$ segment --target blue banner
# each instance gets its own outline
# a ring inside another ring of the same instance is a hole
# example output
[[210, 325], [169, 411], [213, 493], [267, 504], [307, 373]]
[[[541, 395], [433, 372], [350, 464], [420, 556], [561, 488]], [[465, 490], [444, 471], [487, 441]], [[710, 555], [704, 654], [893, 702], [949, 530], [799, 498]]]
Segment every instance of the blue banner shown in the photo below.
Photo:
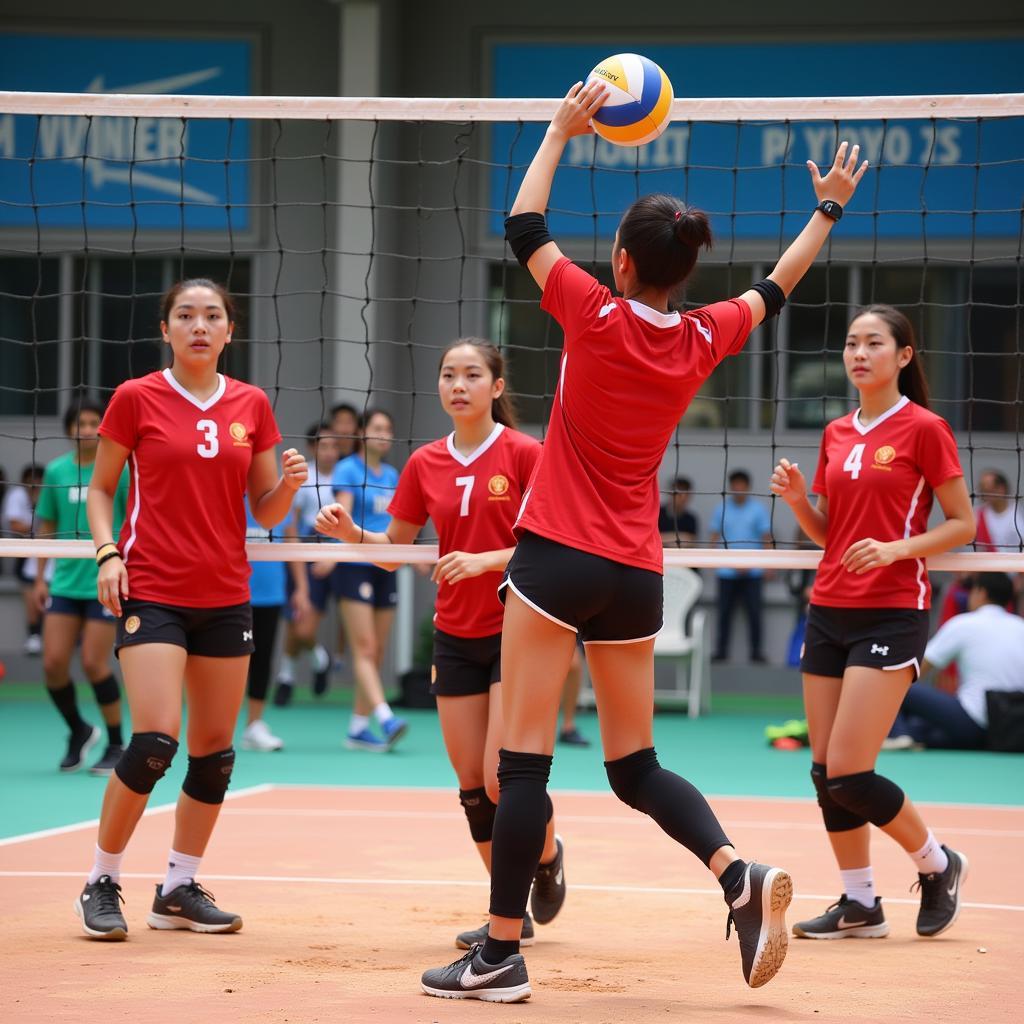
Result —
[[[245, 230], [251, 224], [249, 164], [252, 137], [249, 121], [193, 120], [148, 117], [16, 116], [0, 111], [0, 227], [118, 229], [227, 230]], [[0, 38], [0, 89], [13, 91], [247, 95], [251, 93], [252, 44], [244, 40], [142, 38], [1, 33]]]
[[[805, 163], [809, 158], [825, 168], [833, 158], [838, 141], [857, 143], [872, 166], [842, 223], [844, 238], [954, 239], [968, 237], [1019, 237], [1024, 189], [1024, 118], [984, 120], [893, 120], [887, 121], [738, 123], [674, 122], [657, 141], [634, 150], [588, 136], [570, 140], [552, 191], [550, 224], [555, 235], [610, 239], [625, 208], [640, 194], [665, 190], [710, 212], [717, 237], [776, 241], [794, 235], [815, 203]], [[492, 93], [499, 97], [558, 97], [612, 52], [637, 51], [659, 63], [671, 79], [677, 97], [899, 95], [1016, 92], [1024, 90], [1024, 37], [1003, 40], [706, 44], [629, 44], [495, 43], [491, 51]], [[489, 226], [496, 235], [546, 126], [500, 124], [492, 128]]]

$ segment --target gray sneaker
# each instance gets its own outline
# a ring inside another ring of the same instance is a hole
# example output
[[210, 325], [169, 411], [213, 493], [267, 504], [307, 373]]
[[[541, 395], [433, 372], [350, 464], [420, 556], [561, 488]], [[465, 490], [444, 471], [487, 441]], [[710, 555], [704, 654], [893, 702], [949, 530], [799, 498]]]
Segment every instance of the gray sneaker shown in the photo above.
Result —
[[739, 942], [744, 979], [751, 988], [758, 988], [770, 981], [781, 967], [787, 953], [788, 939], [785, 921], [785, 912], [791, 902], [793, 887], [789, 874], [783, 870], [751, 861], [745, 870], [740, 891], [731, 893], [727, 900], [729, 907], [726, 935], [728, 940], [731, 925], [735, 926]]
[[81, 921], [85, 934], [94, 939], [110, 941], [124, 941], [127, 936], [127, 925], [119, 905], [124, 902], [121, 893], [121, 887], [107, 875], [103, 875], [94, 883], [86, 884], [73, 906]]
[[155, 929], [185, 929], [205, 933], [235, 932], [242, 928], [242, 918], [238, 915], [221, 911], [215, 905], [213, 895], [193, 880], [176, 887], [166, 896], [161, 896], [161, 885], [157, 884], [153, 907], [147, 919], [149, 927]]
[[843, 894], [838, 901], [827, 908], [825, 912], [814, 918], [798, 922], [793, 927], [793, 934], [799, 938], [828, 940], [854, 938], [883, 938], [889, 934], [889, 926], [885, 919], [880, 900], [877, 896], [872, 907], [867, 907]]
[[[455, 944], [457, 948], [467, 950], [476, 945], [482, 945], [489, 936], [489, 924], [485, 923], [477, 929], [461, 933], [456, 937]], [[528, 911], [524, 916], [520, 942], [521, 947], [531, 946], [534, 942], [534, 928], [533, 921]]]
[[424, 971], [421, 980], [421, 988], [428, 995], [452, 999], [476, 999], [493, 1002], [517, 1002], [530, 998], [531, 990], [524, 959], [521, 954], [513, 954], [498, 964], [491, 965], [482, 959], [480, 945], [474, 945], [462, 958], [445, 967]]
[[537, 923], [548, 924], [553, 920], [560, 910], [566, 898], [566, 886], [564, 870], [564, 842], [558, 834], [554, 836], [556, 847], [556, 857], [547, 864], [539, 864], [533, 881], [530, 899], [530, 908]]
[[942, 849], [947, 853], [949, 863], [943, 873], [919, 874], [919, 881], [914, 886], [920, 888], [921, 901], [916, 928], [918, 935], [929, 937], [937, 936], [950, 927], [957, 920], [961, 907], [961, 886], [968, 874], [968, 862], [965, 855], [944, 845]]

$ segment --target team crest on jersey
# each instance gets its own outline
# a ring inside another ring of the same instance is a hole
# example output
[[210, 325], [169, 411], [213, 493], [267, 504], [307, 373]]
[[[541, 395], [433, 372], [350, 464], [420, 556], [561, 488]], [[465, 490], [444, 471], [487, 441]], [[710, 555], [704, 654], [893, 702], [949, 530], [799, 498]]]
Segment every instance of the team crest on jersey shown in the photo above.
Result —
[[894, 447], [890, 445], [883, 445], [876, 449], [874, 456], [874, 463], [873, 468], [891, 471], [891, 464], [896, 456], [896, 451]]
[[132, 615], [127, 618], [124, 625], [125, 632], [129, 634], [133, 634], [137, 632], [141, 625], [141, 619], [137, 615]]
[[496, 474], [490, 478], [488, 485], [489, 492], [493, 499], [500, 500], [510, 500], [507, 493], [509, 489], [509, 481], [507, 477], [501, 474]]
[[248, 438], [248, 432], [245, 425], [237, 421], [232, 423], [229, 428], [229, 432], [233, 440], [234, 446], [244, 446], [251, 447], [251, 442]]

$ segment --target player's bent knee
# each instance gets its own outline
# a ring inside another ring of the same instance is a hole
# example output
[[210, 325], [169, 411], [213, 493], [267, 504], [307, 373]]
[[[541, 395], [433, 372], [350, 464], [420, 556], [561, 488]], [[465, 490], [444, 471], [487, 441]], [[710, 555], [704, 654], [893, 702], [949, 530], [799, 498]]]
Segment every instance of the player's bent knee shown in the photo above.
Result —
[[825, 763], [813, 762], [810, 772], [826, 831], [831, 832], [850, 831], [868, 824], [865, 819], [835, 801], [828, 789], [827, 771]]
[[635, 752], [622, 758], [605, 762], [606, 773], [612, 790], [621, 801], [637, 810], [641, 810], [639, 792], [644, 779], [653, 772], [660, 771], [660, 765], [654, 748], [647, 748]]
[[182, 787], [183, 792], [194, 800], [204, 803], [215, 805], [223, 803], [230, 781], [235, 759], [235, 751], [233, 747], [210, 754], [198, 757], [190, 755], [187, 772]]
[[480, 787], [471, 789], [460, 789], [459, 794], [460, 802], [466, 816], [472, 838], [475, 843], [481, 843], [490, 842], [492, 838], [496, 806], [484, 788]]
[[127, 788], [141, 795], [148, 795], [168, 768], [178, 748], [178, 742], [169, 735], [161, 732], [144, 732], [133, 734], [129, 743], [115, 766], [115, 774]]
[[901, 810], [905, 800], [905, 793], [892, 781], [871, 771], [867, 771], [839, 776], [830, 776], [827, 781], [827, 793], [838, 805], [878, 827], [883, 827], [893, 820]]
[[116, 703], [120, 698], [120, 690], [116, 679], [112, 675], [91, 684], [97, 704], [104, 706]]

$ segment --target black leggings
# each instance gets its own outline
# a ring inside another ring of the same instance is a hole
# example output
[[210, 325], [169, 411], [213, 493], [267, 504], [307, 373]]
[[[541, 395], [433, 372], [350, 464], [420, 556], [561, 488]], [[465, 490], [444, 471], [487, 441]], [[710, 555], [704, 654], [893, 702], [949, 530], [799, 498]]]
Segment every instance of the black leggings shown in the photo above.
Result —
[[279, 619], [283, 606], [274, 605], [270, 606], [253, 606], [252, 613], [254, 651], [250, 659], [247, 691], [250, 699], [265, 700], [269, 686], [272, 661]]

